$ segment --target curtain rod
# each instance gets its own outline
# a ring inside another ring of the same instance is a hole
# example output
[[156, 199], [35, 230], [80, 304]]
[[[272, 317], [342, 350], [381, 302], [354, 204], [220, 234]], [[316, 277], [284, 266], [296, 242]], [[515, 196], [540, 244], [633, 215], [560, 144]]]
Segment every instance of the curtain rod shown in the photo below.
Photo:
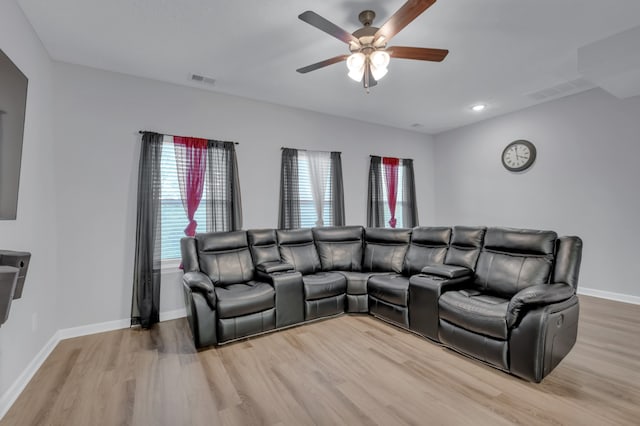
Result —
[[[183, 137], [185, 136], [169, 134], [151, 131], [144, 130], [140, 130], [139, 133], [139, 134], [150, 133], [156, 133], [161, 134], [166, 136], [179, 137]], [[232, 142], [236, 145], [239, 145], [239, 142]], [[206, 139], [209, 140], [216, 140], [214, 139]], [[205, 139], [207, 138], [203, 138], [201, 139]]]
[[[298, 151], [308, 151], [310, 150], [304, 149], [291, 148], [285, 147], [281, 147], [281, 151], [283, 149], [294, 149]], [[330, 153], [332, 152], [336, 152], [341, 154], [343, 152], [339, 151], [321, 151], [315, 150], [313, 151], [320, 152], [326, 152]]]
[[397, 158], [403, 160], [412, 160], [413, 162], [413, 159], [408, 159], [396, 157], [388, 157], [377, 155], [370, 155], [370, 157], [374, 157], [387, 158]]

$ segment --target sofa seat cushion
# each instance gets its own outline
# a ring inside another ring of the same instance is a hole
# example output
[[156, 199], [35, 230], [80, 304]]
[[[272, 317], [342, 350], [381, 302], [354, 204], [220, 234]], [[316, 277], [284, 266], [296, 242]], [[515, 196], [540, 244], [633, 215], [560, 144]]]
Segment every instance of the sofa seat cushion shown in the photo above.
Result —
[[272, 286], [266, 283], [252, 281], [246, 282], [248, 283], [216, 287], [215, 291], [217, 299], [217, 313], [219, 318], [230, 318], [259, 312], [275, 307], [275, 292]]
[[508, 331], [506, 317], [509, 300], [499, 297], [490, 295], [474, 290], [468, 290], [450, 291], [441, 295], [439, 299], [439, 314], [441, 319], [470, 331], [495, 338], [504, 340], [508, 339]]
[[371, 296], [383, 301], [396, 305], [407, 307], [408, 305], [408, 300], [409, 278], [401, 275], [377, 275], [370, 278], [368, 282], [368, 294]]
[[315, 274], [305, 275], [302, 277], [304, 289], [305, 300], [314, 300], [341, 295], [346, 293], [346, 286], [347, 288], [346, 278], [341, 274], [333, 272], [320, 272]]
[[389, 275], [394, 274], [389, 272], [361, 272], [339, 271], [334, 271], [346, 277], [347, 283], [347, 288], [346, 293], [352, 295], [367, 295], [367, 283], [370, 277], [378, 275]]

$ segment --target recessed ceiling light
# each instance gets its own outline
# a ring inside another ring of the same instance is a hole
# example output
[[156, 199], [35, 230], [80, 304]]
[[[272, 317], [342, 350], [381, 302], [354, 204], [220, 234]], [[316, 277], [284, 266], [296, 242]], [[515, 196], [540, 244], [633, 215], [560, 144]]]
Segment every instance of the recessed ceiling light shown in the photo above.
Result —
[[486, 104], [477, 104], [471, 107], [471, 108], [474, 112], [478, 112], [482, 111], [487, 108]]

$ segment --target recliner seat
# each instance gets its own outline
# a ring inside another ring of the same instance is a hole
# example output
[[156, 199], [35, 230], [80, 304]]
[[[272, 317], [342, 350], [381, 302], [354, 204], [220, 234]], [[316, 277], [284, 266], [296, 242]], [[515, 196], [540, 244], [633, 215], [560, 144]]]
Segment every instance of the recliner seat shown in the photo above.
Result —
[[[409, 236], [410, 240], [403, 260], [401, 274], [397, 273], [392, 275], [372, 277], [368, 284], [369, 294], [375, 305], [373, 314], [395, 323], [405, 328], [410, 328], [409, 303], [409, 292], [410, 276], [420, 273], [424, 266], [443, 263], [447, 252], [451, 233], [451, 229], [447, 227], [418, 227], [411, 230]], [[378, 233], [388, 231], [380, 229]], [[377, 242], [381, 241], [378, 234]]]
[[365, 313], [369, 312], [368, 305], [367, 282], [373, 275], [387, 275], [391, 272], [374, 272], [362, 270], [362, 264], [364, 248], [363, 243], [364, 228], [360, 226], [344, 226], [340, 227], [321, 227], [312, 229], [314, 239], [321, 263], [322, 270], [335, 272], [341, 274], [346, 280], [346, 302], [345, 311], [353, 313]]
[[[552, 283], [553, 269], [558, 235], [551, 231], [518, 230], [503, 228], [488, 228], [482, 250], [479, 255], [474, 276], [461, 288], [443, 292], [439, 299], [440, 321], [439, 340], [449, 346], [506, 371], [512, 371], [512, 350], [514, 343], [511, 339], [512, 334], [527, 315], [527, 311], [536, 307], [539, 302], [565, 302], [575, 298], [575, 288], [564, 282]], [[553, 346], [555, 336], [566, 336], [575, 343], [574, 331], [577, 327], [577, 310], [572, 309], [572, 304], [563, 310], [569, 325], [558, 323], [553, 337], [540, 336], [534, 352], [527, 357], [526, 372], [518, 371], [519, 375], [526, 374], [528, 379], [535, 381], [541, 380], [536, 364], [549, 366], [566, 355], [573, 343], [555, 349], [551, 348], [548, 356], [535, 356], [548, 344]], [[557, 276], [562, 280], [566, 277]]]
[[204, 346], [235, 339], [269, 330], [275, 328], [275, 293], [273, 287], [268, 284], [254, 280], [254, 268], [245, 231], [199, 234], [194, 238], [182, 238], [181, 243], [183, 255], [183, 266], [185, 274], [183, 278], [186, 295], [188, 317], [192, 329], [202, 330], [202, 333], [194, 333], [197, 346]]
[[300, 229], [296, 230], [277, 230], [277, 237], [281, 255], [283, 261], [294, 265], [295, 270], [302, 274], [304, 294], [305, 320], [309, 320], [338, 314], [344, 312], [346, 288], [346, 279], [341, 274], [323, 271], [319, 256], [316, 248], [311, 229]]

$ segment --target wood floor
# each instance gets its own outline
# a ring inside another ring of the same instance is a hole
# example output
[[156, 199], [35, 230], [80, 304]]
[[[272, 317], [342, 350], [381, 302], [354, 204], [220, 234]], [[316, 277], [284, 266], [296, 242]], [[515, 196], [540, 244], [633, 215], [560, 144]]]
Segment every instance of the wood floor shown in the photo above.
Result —
[[337, 424], [504, 425], [509, 424], [640, 425], [640, 307], [582, 296], [578, 341], [570, 355], [540, 384], [529, 383], [488, 367], [368, 316], [347, 315], [199, 352], [194, 351], [185, 319], [163, 322], [152, 331], [122, 330], [61, 341], [0, 424], [5, 425], [240, 425], [264, 424], [275, 425]]

